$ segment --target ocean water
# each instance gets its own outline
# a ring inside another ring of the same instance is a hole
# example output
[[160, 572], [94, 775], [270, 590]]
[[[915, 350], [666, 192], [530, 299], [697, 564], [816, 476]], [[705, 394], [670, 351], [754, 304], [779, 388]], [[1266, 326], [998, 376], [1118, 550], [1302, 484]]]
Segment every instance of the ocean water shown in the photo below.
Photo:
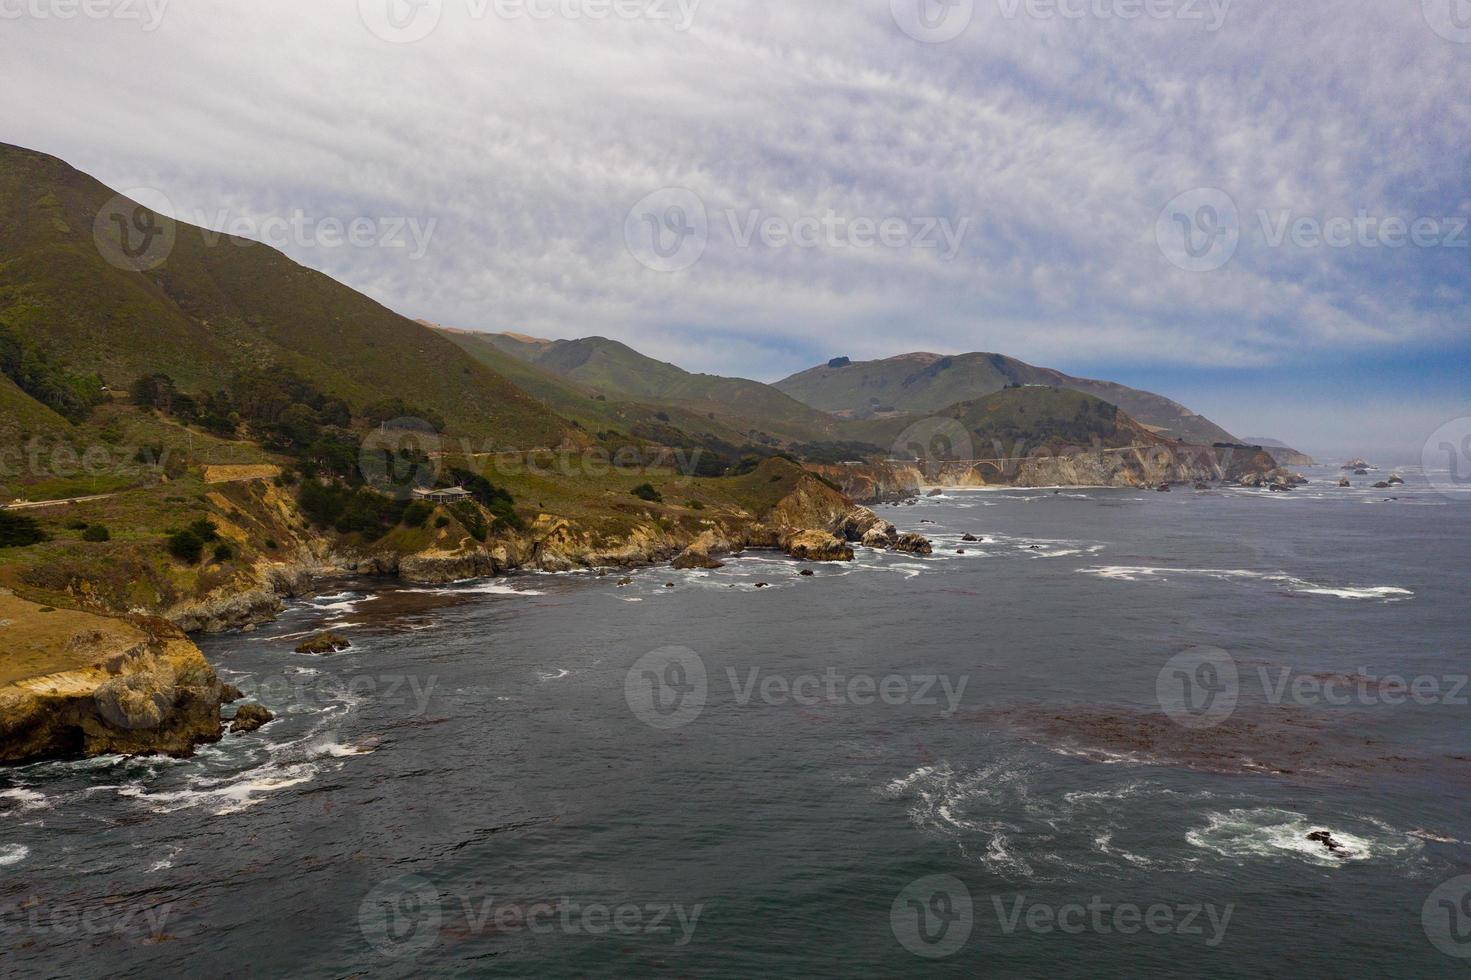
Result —
[[[712, 573], [641, 569], [621, 588], [618, 575], [529, 575], [438, 589], [373, 589], [359, 581], [296, 606], [259, 632], [203, 639], [210, 660], [279, 715], [256, 735], [230, 736], [191, 759], [58, 761], [0, 771], [0, 975], [145, 976], [183, 972], [237, 977], [448, 976], [1464, 976], [1471, 961], [1471, 690], [1466, 621], [1471, 495], [1437, 492], [1420, 473], [1395, 491], [1338, 490], [1336, 470], [1312, 470], [1313, 485], [1289, 496], [1250, 491], [959, 491], [882, 513], [937, 542], [926, 558], [860, 551], [853, 565], [806, 566], [755, 551]], [[351, 637], [354, 649], [328, 658], [293, 654], [294, 638], [329, 624]]]

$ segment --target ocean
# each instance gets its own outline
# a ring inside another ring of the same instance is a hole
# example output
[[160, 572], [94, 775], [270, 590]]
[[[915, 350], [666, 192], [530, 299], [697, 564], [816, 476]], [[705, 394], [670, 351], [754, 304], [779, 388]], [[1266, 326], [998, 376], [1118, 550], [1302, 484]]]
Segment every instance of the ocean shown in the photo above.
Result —
[[[1322, 467], [1300, 491], [955, 490], [880, 514], [935, 541], [932, 557], [859, 550], [850, 565], [808, 565], [753, 551], [712, 572], [652, 568], [613, 574], [524, 575], [434, 589], [349, 580], [256, 631], [200, 639], [212, 664], [278, 715], [258, 734], [229, 736], [189, 760], [100, 758], [0, 769], [0, 975], [145, 977], [186, 972], [227, 976], [1092, 976], [1464, 976], [1471, 961], [1471, 693], [1466, 621], [1471, 495], [1415, 470], [1394, 490], [1337, 489], [1338, 471]], [[327, 658], [294, 654], [297, 639], [328, 625], [352, 639], [353, 649]]]

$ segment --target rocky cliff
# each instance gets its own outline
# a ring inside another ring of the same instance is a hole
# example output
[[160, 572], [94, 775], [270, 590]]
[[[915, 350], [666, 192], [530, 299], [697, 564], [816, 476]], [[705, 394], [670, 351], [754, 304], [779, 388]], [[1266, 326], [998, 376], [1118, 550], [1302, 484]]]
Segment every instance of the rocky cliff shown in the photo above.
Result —
[[220, 706], [231, 697], [197, 647], [178, 629], [164, 620], [136, 617], [125, 620], [39, 606], [8, 593], [0, 595], [0, 640], [6, 647], [0, 662], [0, 763], [12, 763], [37, 757], [111, 754], [191, 754], [198, 744], [217, 741], [221, 736]]

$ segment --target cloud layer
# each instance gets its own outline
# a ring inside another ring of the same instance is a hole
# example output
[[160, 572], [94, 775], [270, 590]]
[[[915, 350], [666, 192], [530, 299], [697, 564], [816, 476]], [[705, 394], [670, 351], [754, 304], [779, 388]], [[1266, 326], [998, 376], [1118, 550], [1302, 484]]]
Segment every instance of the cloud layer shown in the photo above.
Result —
[[[1318, 351], [1378, 353], [1460, 344], [1468, 333], [1471, 187], [1471, 42], [1448, 16], [1452, 0], [947, 0], [579, 0], [251, 0], [193, 0], [137, 9], [142, 19], [40, 16], [65, 0], [0, 0], [25, 15], [0, 21], [7, 140], [57, 154], [116, 187], [156, 186], [184, 218], [409, 218], [435, 226], [427, 250], [282, 241], [283, 250], [408, 314], [459, 325], [557, 336], [612, 335], [692, 368], [773, 378], [831, 355], [881, 356], [908, 349], [995, 350], [1073, 370], [1117, 360], [1253, 368], [1309, 362]], [[668, 187], [690, 192], [707, 228], [697, 262], [666, 272], [637, 238], [658, 228], [669, 246], [690, 209], [629, 214], [635, 203]], [[1343, 230], [1334, 219], [1357, 220], [1342, 248], [1311, 235]]]

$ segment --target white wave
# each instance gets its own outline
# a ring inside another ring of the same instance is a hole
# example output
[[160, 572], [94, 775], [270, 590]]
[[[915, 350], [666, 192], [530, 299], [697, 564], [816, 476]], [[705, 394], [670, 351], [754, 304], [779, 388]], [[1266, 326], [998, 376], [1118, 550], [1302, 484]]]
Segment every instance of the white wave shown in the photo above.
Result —
[[6, 844], [0, 846], [0, 867], [11, 866], [24, 861], [30, 854], [29, 848], [20, 844]]
[[1295, 594], [1329, 596], [1348, 599], [1365, 599], [1392, 602], [1415, 596], [1411, 590], [1393, 586], [1326, 586], [1304, 580], [1282, 572], [1271, 573], [1242, 569], [1202, 569], [1137, 566], [1103, 566], [1078, 569], [1082, 573], [1122, 582], [1140, 582], [1152, 579], [1167, 581], [1174, 577], [1202, 577], [1222, 581], [1265, 583], [1282, 587]]
[[[1225, 857], [1241, 860], [1256, 859], [1290, 858], [1325, 867], [1336, 867], [1348, 862], [1402, 856], [1421, 846], [1408, 835], [1398, 834], [1380, 825], [1387, 832], [1382, 836], [1367, 836], [1346, 831], [1329, 823], [1311, 821], [1305, 814], [1273, 808], [1260, 808], [1207, 813], [1207, 826], [1187, 832], [1186, 839], [1190, 844]], [[1322, 842], [1309, 839], [1309, 835], [1326, 831], [1341, 848], [1332, 851]]]
[[566, 669], [556, 669], [552, 671], [543, 671], [539, 670], [535, 672], [538, 679], [544, 682], [561, 679], [570, 675], [570, 671]]
[[0, 791], [0, 800], [6, 800], [13, 801], [10, 805], [0, 806], [0, 812], [21, 812], [49, 807], [50, 803], [43, 794], [26, 788], [14, 788]]
[[119, 795], [140, 801], [154, 812], [166, 813], [208, 805], [214, 815], [228, 815], [261, 803], [269, 794], [311, 782], [318, 775], [319, 767], [308, 762], [282, 767], [266, 766], [240, 773], [236, 777], [217, 780], [197, 777], [190, 782], [202, 788], [173, 791], [151, 792], [140, 782], [130, 783], [118, 789]]
[[440, 595], [480, 594], [489, 595], [540, 596], [546, 594], [539, 590], [517, 587], [507, 583], [505, 579], [482, 579], [469, 582], [453, 584], [448, 586], [428, 588], [407, 588], [399, 591], [410, 593]]

